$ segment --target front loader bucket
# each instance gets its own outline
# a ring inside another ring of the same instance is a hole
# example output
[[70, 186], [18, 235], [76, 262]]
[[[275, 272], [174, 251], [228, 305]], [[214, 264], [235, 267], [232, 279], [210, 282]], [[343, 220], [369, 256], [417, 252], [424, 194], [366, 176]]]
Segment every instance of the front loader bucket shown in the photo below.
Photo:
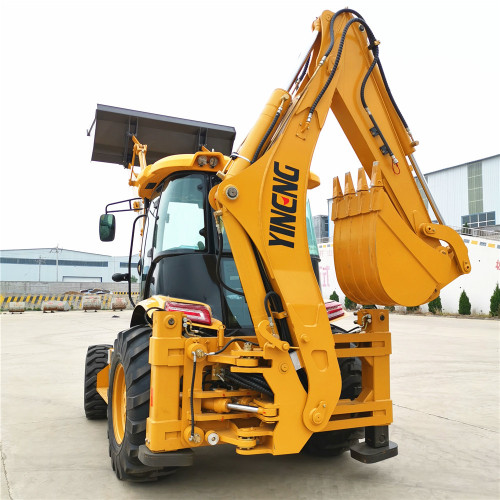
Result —
[[[378, 166], [374, 166], [369, 190], [363, 169], [358, 170], [358, 192], [354, 190], [350, 174], [346, 175], [345, 195], [341, 190], [338, 178], [334, 179], [334, 191], [332, 209], [332, 219], [335, 223], [334, 236], [334, 258], [338, 282], [346, 296], [357, 303], [364, 304], [416, 306], [430, 301], [438, 295], [441, 288], [462, 274], [470, 272], [470, 265], [465, 245], [458, 234], [446, 226], [431, 223], [421, 224], [415, 231], [398, 213], [385, 191]], [[439, 240], [446, 241], [450, 246], [444, 248]]]

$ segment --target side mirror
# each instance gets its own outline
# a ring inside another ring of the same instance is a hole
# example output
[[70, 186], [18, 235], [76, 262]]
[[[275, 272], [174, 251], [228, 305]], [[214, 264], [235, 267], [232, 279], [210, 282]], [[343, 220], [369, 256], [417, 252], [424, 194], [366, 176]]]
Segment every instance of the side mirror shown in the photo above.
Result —
[[115, 216], [112, 214], [104, 214], [100, 216], [99, 225], [99, 235], [101, 241], [106, 242], [113, 241], [115, 237], [115, 228], [116, 230]]
[[116, 273], [112, 275], [112, 280], [115, 282], [129, 281], [129, 274], [127, 273]]

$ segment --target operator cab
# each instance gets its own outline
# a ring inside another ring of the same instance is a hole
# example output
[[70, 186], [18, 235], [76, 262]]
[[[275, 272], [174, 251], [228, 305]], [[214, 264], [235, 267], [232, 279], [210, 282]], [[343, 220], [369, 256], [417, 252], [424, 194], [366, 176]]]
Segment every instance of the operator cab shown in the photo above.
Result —
[[[227, 291], [219, 283], [216, 273], [216, 266], [218, 247], [213, 212], [208, 202], [208, 192], [219, 180], [213, 173], [191, 172], [178, 172], [167, 177], [158, 187], [159, 196], [148, 204], [141, 254], [141, 298], [147, 298], [157, 294], [205, 303], [211, 307], [213, 317], [223, 321], [229, 334], [232, 330], [253, 329], [252, 323], [244, 297]], [[226, 237], [224, 241], [220, 267], [222, 279], [237, 291], [243, 292]]]
[[[208, 192], [221, 180], [212, 173], [198, 172], [178, 172], [167, 177], [157, 188], [158, 196], [148, 204], [141, 253], [141, 299], [157, 295], [162, 295], [205, 303], [211, 307], [213, 317], [221, 320], [226, 325], [226, 334], [252, 334], [253, 325], [243, 292], [236, 267], [227, 238], [223, 231], [223, 247], [220, 259], [220, 278], [232, 291], [222, 286], [217, 275], [218, 241], [212, 208], [208, 202]], [[317, 247], [312, 228], [312, 221], [308, 210], [308, 233], [313, 266], [317, 275], [319, 259]]]

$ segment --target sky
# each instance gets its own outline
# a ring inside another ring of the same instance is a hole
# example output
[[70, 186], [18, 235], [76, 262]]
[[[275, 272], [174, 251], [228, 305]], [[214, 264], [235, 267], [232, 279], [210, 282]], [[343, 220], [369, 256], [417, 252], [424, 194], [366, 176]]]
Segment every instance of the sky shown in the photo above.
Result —
[[[113, 255], [128, 255], [133, 214], [117, 214], [117, 238], [112, 244], [98, 241], [98, 218], [108, 203], [136, 196], [127, 183], [129, 172], [118, 165], [90, 162], [93, 140], [85, 134], [94, 119], [96, 103], [232, 126], [237, 129], [236, 147], [243, 140], [274, 88], [286, 86], [298, 67], [300, 53], [305, 49], [313, 20], [327, 9], [334, 11], [347, 6], [337, 1], [252, 1], [52, 0], [0, 0], [0, 100], [1, 179], [0, 249], [55, 247]], [[419, 144], [415, 155], [423, 173], [473, 161], [500, 153], [500, 65], [497, 28], [500, 15], [500, 1], [422, 0], [416, 2], [359, 0], [348, 5], [363, 16], [381, 42], [380, 55], [392, 92]], [[333, 178], [358, 169], [358, 161], [332, 114], [320, 137], [310, 170], [319, 175], [323, 184], [309, 195], [314, 214], [326, 214]]]

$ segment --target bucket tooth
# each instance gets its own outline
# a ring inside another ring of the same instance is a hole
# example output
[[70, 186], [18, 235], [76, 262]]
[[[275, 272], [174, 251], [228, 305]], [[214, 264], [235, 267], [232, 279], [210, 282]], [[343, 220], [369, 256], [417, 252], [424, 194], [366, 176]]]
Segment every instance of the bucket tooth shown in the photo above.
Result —
[[350, 172], [345, 173], [345, 195], [354, 195], [355, 193], [354, 185], [352, 179]]
[[333, 199], [341, 198], [343, 197], [343, 193], [341, 187], [338, 176], [336, 176], [333, 180]]
[[358, 169], [357, 191], [360, 192], [368, 191], [368, 186], [366, 176], [364, 169], [362, 167]]
[[332, 205], [331, 220], [334, 221], [338, 219], [347, 215], [346, 206], [346, 201], [343, 194], [338, 177], [333, 178], [333, 198]]
[[363, 168], [359, 168], [358, 173], [357, 190], [359, 201], [359, 205], [358, 207], [359, 213], [367, 213], [370, 209], [370, 193], [368, 187], [367, 178], [365, 172]]

